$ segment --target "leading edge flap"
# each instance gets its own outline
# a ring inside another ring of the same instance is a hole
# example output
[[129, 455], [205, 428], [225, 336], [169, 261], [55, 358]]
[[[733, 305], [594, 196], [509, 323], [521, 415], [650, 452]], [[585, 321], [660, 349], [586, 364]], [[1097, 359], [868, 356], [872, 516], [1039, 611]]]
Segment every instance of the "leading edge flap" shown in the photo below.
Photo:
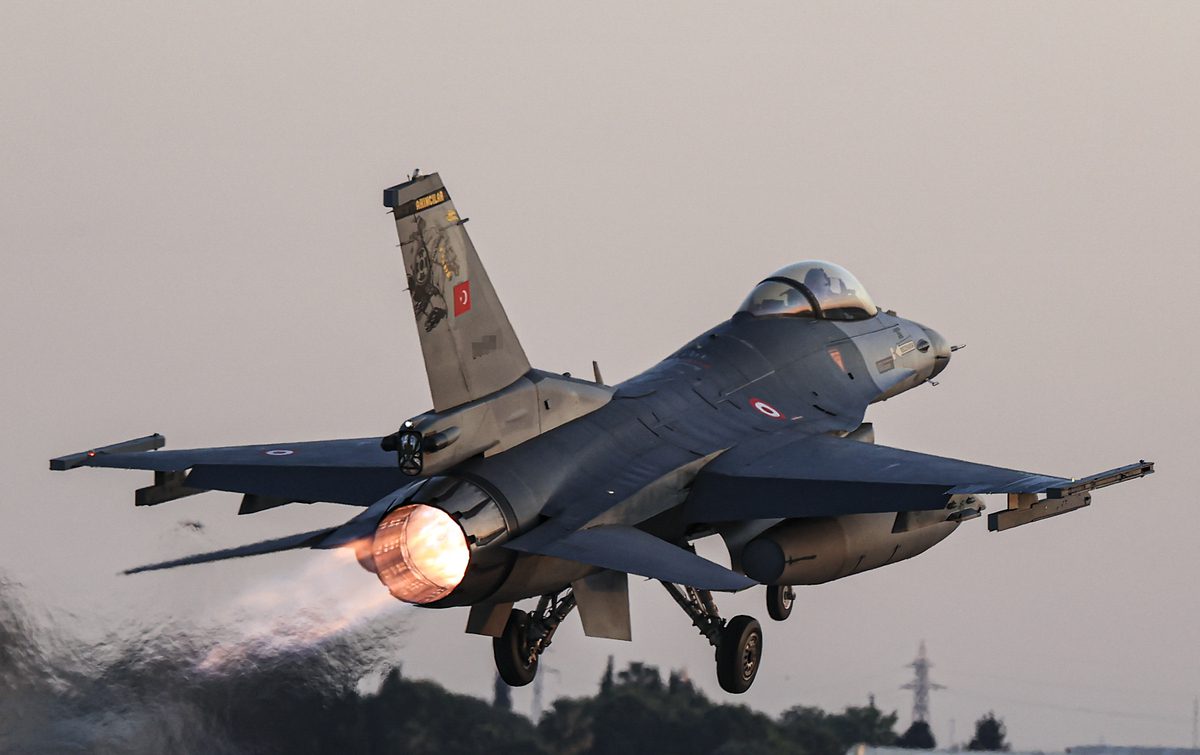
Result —
[[483, 397], [507, 386], [529, 371], [530, 365], [471, 241], [450, 196], [436, 172], [384, 190], [384, 204], [392, 209], [396, 222], [408, 285], [435, 411], [439, 412]]

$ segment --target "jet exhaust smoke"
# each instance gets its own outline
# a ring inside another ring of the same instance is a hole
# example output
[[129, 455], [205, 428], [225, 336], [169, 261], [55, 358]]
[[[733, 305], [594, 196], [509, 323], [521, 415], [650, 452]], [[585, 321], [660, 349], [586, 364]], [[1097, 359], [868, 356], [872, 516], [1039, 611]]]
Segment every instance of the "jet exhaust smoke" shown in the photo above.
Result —
[[[297, 576], [314, 579], [260, 584], [238, 598], [224, 618], [184, 625], [174, 622], [128, 623], [89, 643], [60, 630], [73, 623], [60, 612], [29, 604], [21, 587], [0, 576], [0, 752], [250, 753], [280, 751], [313, 751], [321, 732], [336, 724], [336, 701], [352, 699], [364, 680], [381, 680], [400, 659], [403, 636], [394, 607], [382, 615], [379, 609], [398, 604], [370, 581], [371, 594], [330, 597], [318, 574], [323, 569], [334, 575], [344, 564], [359, 581], [362, 575], [351, 559], [317, 559]], [[298, 609], [270, 620], [263, 610], [277, 604]], [[328, 585], [346, 585], [344, 572]], [[308, 601], [296, 599], [307, 590]]]

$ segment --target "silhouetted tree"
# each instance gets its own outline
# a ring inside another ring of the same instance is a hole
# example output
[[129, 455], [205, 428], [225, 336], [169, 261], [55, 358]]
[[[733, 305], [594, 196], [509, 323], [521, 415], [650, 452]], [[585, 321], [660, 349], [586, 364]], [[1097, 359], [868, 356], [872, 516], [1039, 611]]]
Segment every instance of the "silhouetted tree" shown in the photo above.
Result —
[[624, 670], [616, 675], [621, 685], [645, 687], [656, 690], [661, 690], [663, 686], [662, 678], [657, 667], [647, 665], [641, 662], [634, 661]]
[[561, 698], [554, 701], [550, 710], [543, 714], [537, 725], [538, 733], [543, 741], [553, 743], [554, 751], [560, 755], [583, 755], [591, 751], [593, 744], [593, 732], [595, 728], [595, 714], [596, 701], [608, 696], [603, 693], [596, 698], [585, 698], [577, 699]]
[[972, 740], [967, 745], [967, 750], [978, 751], [1009, 751], [1010, 745], [1005, 741], [1006, 735], [1006, 728], [1002, 720], [996, 718], [994, 712], [990, 712], [979, 719], [975, 725], [975, 734]]
[[872, 702], [869, 706], [863, 707], [847, 707], [841, 715], [830, 716], [830, 722], [841, 741], [847, 743], [847, 746], [859, 743], [877, 746], [888, 746], [895, 745], [898, 739], [894, 729], [898, 718], [895, 712], [885, 715]]
[[[628, 755], [635, 752], [652, 752], [667, 755], [686, 755], [741, 752], [780, 755], [797, 753], [798, 749], [789, 742], [781, 727], [769, 717], [742, 706], [716, 704], [675, 674], [673, 688], [664, 684], [657, 668], [632, 662], [626, 669], [615, 674], [614, 684], [609, 692], [589, 699], [557, 700], [538, 724], [538, 732], [544, 746], [552, 751], [583, 755]], [[840, 750], [827, 755], [843, 755]]]
[[669, 675], [667, 686], [668, 691], [672, 694], [699, 694], [697, 690], [685, 672], [673, 670]]
[[606, 668], [600, 684], [600, 693], [605, 694], [612, 691], [614, 684], [614, 656], [608, 655]]
[[797, 706], [783, 712], [779, 720], [780, 727], [793, 748], [798, 748], [808, 755], [843, 755], [851, 746], [861, 743], [877, 746], [895, 745], [897, 737], [893, 729], [897, 718], [895, 712], [884, 715], [873, 703], [865, 707], [848, 707], [840, 714], [830, 714], [816, 707]]
[[898, 747], [913, 749], [932, 749], [936, 748], [936, 742], [928, 723], [924, 721], [914, 721], [906, 732], [895, 742]]
[[820, 708], [805, 706], [797, 706], [784, 711], [780, 718], [780, 724], [789, 740], [809, 755], [841, 755], [853, 743], [843, 744], [830, 722], [830, 716]]

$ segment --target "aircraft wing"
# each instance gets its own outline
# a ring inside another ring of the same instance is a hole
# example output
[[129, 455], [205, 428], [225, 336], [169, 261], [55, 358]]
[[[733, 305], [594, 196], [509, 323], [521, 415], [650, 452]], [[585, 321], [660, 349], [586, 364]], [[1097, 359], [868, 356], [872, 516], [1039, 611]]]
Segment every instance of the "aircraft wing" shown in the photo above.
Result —
[[396, 455], [380, 448], [381, 437], [162, 451], [166, 438], [157, 434], [50, 460], [51, 470], [66, 470], [84, 466], [150, 470], [155, 472], [155, 485], [138, 490], [135, 501], [138, 505], [153, 505], [209, 489], [246, 493], [242, 514], [294, 501], [323, 501], [366, 506], [413, 480], [398, 469]]
[[229, 548], [136, 567], [125, 570], [123, 574], [130, 575], [144, 572], [175, 568], [179, 566], [191, 565], [256, 555], [261, 555], [303, 548], [319, 547], [322, 540], [335, 532], [337, 528], [326, 528], [283, 537], [266, 540], [246, 545]]
[[950, 495], [961, 494], [1008, 493], [1026, 509], [1043, 492], [1052, 500], [1086, 495], [1089, 490], [1152, 473], [1154, 464], [1144, 462], [1079, 480], [1014, 470], [903, 450], [834, 436], [805, 435], [780, 443], [778, 437], [760, 439], [750, 446], [732, 449], [699, 471], [684, 507], [685, 516], [692, 522], [717, 522], [759, 519], [831, 516], [865, 513], [945, 509]]

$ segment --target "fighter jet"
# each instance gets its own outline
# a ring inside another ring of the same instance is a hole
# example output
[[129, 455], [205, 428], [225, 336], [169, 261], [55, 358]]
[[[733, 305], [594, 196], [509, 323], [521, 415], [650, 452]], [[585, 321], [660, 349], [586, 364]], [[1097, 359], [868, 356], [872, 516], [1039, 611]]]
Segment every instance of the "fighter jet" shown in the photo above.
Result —
[[[658, 580], [714, 649], [720, 687], [737, 694], [750, 688], [763, 658], [763, 630], [751, 616], [721, 617], [712, 593], [763, 588], [768, 615], [784, 621], [792, 610], [795, 586], [820, 584], [908, 559], [929, 549], [983, 511], [982, 494], [1006, 494], [1007, 507], [988, 516], [989, 530], [1002, 531], [1089, 506], [1092, 490], [1152, 473], [1154, 464], [1145, 461], [1078, 479], [1012, 470], [876, 445], [867, 407], [930, 382], [947, 368], [956, 349], [936, 330], [877, 307], [861, 283], [845, 269], [825, 261], [800, 261], [763, 278], [727, 319], [695, 337], [655, 366], [615, 386], [569, 376], [532, 368], [440, 176], [417, 174], [382, 193], [395, 222], [432, 399], [432, 409], [392, 425], [399, 430], [382, 437], [164, 451], [165, 439], [157, 434], [50, 460], [54, 471], [85, 466], [153, 470], [155, 483], [136, 491], [135, 505], [152, 506], [213, 489], [243, 494], [239, 515], [299, 502], [332, 502], [362, 509], [343, 525], [130, 569], [131, 573], [302, 548], [348, 548], [396, 599], [427, 608], [469, 607], [466, 632], [492, 637], [497, 671], [510, 686], [528, 685], [562, 621], [577, 607], [586, 636], [631, 640], [628, 576]], [[693, 542], [715, 533], [728, 546], [729, 568], [697, 555]], [[513, 605], [536, 598], [531, 611]]]

